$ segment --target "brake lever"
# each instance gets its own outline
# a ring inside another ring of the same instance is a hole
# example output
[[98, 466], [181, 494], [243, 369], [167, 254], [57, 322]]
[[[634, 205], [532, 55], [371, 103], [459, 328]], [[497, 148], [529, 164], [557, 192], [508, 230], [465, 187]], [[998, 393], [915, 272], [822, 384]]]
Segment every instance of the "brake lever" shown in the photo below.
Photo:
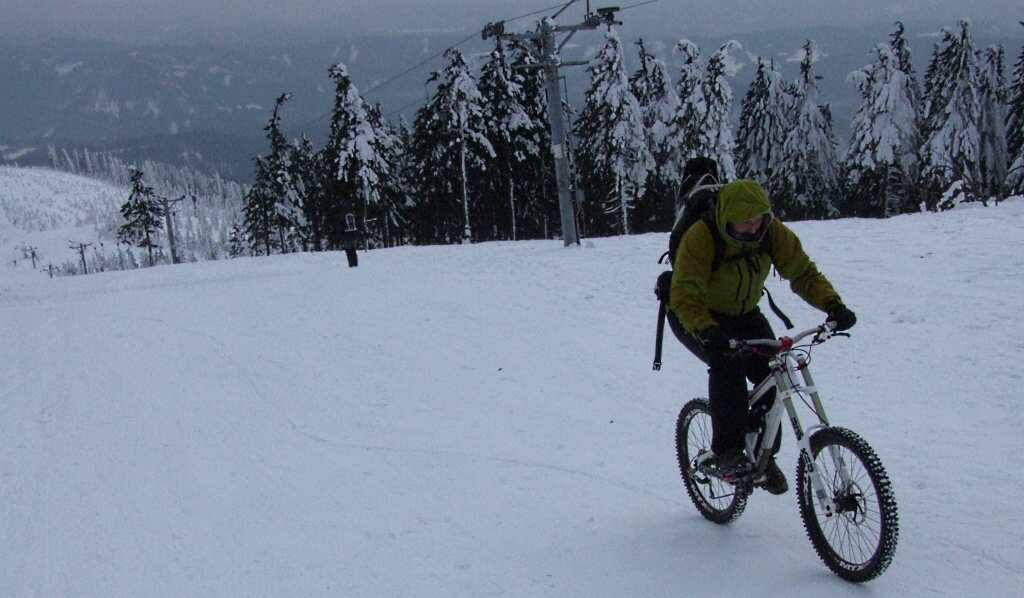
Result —
[[734, 351], [729, 355], [729, 360], [735, 360], [754, 354], [754, 348], [748, 345], [738, 344]]

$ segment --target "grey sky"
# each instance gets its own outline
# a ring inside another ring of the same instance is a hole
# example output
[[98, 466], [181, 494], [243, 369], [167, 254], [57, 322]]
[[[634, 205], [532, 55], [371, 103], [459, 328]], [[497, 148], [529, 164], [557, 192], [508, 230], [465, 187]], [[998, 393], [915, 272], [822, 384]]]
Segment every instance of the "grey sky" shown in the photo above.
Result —
[[[139, 41], [172, 41], [180, 37], [200, 41], [217, 41], [218, 33], [228, 27], [262, 36], [270, 24], [291, 27], [293, 32], [312, 24], [324, 32], [337, 32], [338, 36], [378, 33], [441, 31], [456, 34], [471, 34], [489, 21], [505, 19], [565, 3], [559, 0], [3, 0], [0, 4], [0, 37], [65, 35]], [[908, 23], [953, 25], [961, 17], [977, 22], [993, 22], [1006, 28], [1005, 35], [1021, 31], [1018, 21], [1024, 19], [1024, 1], [1015, 0], [659, 0], [621, 12], [619, 17], [625, 24], [622, 30], [626, 34], [682, 36], [717, 35], [778, 28], [827, 25], [841, 26], [892, 22], [898, 19]], [[578, 0], [559, 21], [567, 23], [580, 21], [587, 1]], [[607, 5], [632, 6], [644, 0], [591, 1], [592, 9]], [[529, 19], [510, 24], [510, 30], [527, 28]]]

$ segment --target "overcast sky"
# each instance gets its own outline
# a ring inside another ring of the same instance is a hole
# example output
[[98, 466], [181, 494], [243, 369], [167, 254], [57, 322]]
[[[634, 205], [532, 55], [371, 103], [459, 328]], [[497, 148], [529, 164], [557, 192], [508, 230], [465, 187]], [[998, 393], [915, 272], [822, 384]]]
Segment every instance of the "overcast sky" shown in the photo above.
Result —
[[[232, 28], [264, 35], [270, 24], [289, 27], [293, 33], [308, 24], [344, 36], [372, 33], [444, 32], [471, 35], [489, 21], [508, 20], [527, 13], [564, 4], [565, 0], [0, 0], [0, 35], [97, 37], [135, 41], [171, 41], [183, 37], [198, 41], [216, 41], [220, 32]], [[1024, 18], [1024, 2], [1017, 0], [659, 0], [627, 9], [619, 14], [625, 34], [683, 36], [718, 35], [756, 30], [825, 25], [859, 25], [903, 20], [908, 23], [952, 25], [962, 17], [977, 23], [991, 21], [1006, 27], [1008, 35], [1023, 31], [1017, 23]], [[578, 0], [557, 22], [568, 24], [578, 22], [585, 12], [586, 0]], [[609, 5], [631, 7], [645, 0], [591, 1], [591, 9]], [[524, 29], [531, 24], [529, 19], [508, 24], [511, 31]]]

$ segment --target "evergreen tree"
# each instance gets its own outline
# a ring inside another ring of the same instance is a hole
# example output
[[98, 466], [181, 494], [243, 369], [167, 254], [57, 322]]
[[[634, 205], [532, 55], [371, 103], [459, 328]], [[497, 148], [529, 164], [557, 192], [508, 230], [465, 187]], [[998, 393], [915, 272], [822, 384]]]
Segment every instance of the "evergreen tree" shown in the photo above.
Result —
[[303, 225], [293, 182], [290, 162], [291, 150], [281, 129], [280, 111], [284, 103], [291, 98], [291, 93], [284, 93], [277, 98], [270, 122], [265, 128], [270, 144], [270, 151], [266, 157], [267, 181], [268, 186], [265, 191], [273, 201], [273, 225], [277, 237], [275, 246], [286, 254], [292, 242], [292, 234], [295, 229]]
[[415, 210], [417, 224], [420, 228], [417, 235], [421, 241], [447, 243], [459, 240], [466, 242], [471, 239], [473, 222], [480, 197], [487, 190], [485, 175], [488, 163], [495, 155], [493, 148], [486, 137], [482, 99], [474, 78], [461, 52], [452, 47], [443, 54], [450, 61], [446, 68], [431, 75], [429, 82], [437, 82], [437, 87], [429, 102], [418, 111], [414, 127], [414, 174], [418, 188], [418, 203]]
[[704, 72], [700, 60], [699, 48], [692, 42], [684, 39], [679, 41], [675, 49], [681, 58], [680, 78], [676, 86], [679, 103], [676, 113], [669, 123], [668, 144], [675, 149], [674, 160], [676, 170], [681, 174], [683, 166], [687, 160], [697, 156], [700, 151], [701, 125], [706, 115], [706, 105], [703, 95]]
[[253, 255], [270, 255], [279, 248], [277, 235], [274, 234], [277, 221], [277, 199], [272, 192], [274, 176], [266, 157], [258, 155], [255, 159], [255, 170], [254, 183], [244, 198], [243, 215], [243, 225], [245, 236], [250, 242], [250, 249]]
[[737, 133], [736, 164], [738, 177], [754, 179], [762, 184], [771, 197], [782, 192], [779, 175], [783, 170], [781, 149], [790, 128], [791, 100], [789, 89], [781, 74], [775, 70], [774, 65], [759, 58], [757, 72], [745, 95], [742, 105]]
[[165, 214], [161, 198], [157, 197], [152, 187], [148, 186], [143, 180], [144, 172], [133, 167], [129, 169], [131, 177], [131, 190], [128, 200], [122, 205], [120, 212], [126, 222], [118, 230], [117, 234], [120, 241], [127, 244], [145, 248], [147, 252], [150, 266], [154, 265], [153, 249], [159, 247], [155, 239], [155, 234], [162, 228]]
[[518, 204], [522, 203], [526, 193], [520, 182], [530, 178], [524, 167], [529, 156], [541, 153], [545, 123], [533, 119], [527, 110], [524, 84], [528, 71], [514, 68], [504, 42], [499, 38], [482, 69], [479, 86], [485, 114], [485, 134], [492, 144], [495, 154], [491, 170], [494, 174], [489, 179], [490, 189], [486, 196], [491, 201], [481, 202], [478, 217], [481, 224], [476, 236], [481, 239], [516, 239], [520, 237], [519, 222], [524, 211]]
[[1004, 197], [1008, 166], [1010, 161], [1007, 142], [1006, 119], [1006, 108], [1008, 96], [1004, 71], [1005, 54], [1003, 47], [991, 47], [984, 52], [980, 61], [978, 92], [980, 108], [979, 170], [982, 198], [995, 198], [997, 202]]
[[641, 38], [636, 42], [640, 58], [640, 66], [630, 78], [631, 89], [639, 104], [643, 115], [643, 122], [654, 163], [654, 167], [649, 174], [644, 195], [637, 203], [634, 212], [638, 232], [657, 230], [667, 230], [674, 222], [674, 198], [681, 176], [675, 157], [675, 148], [670, 141], [670, 124], [679, 107], [679, 99], [671, 85], [665, 63], [648, 52]]
[[290, 150], [280, 129], [280, 109], [291, 96], [286, 93], [277, 98], [270, 120], [265, 128], [271, 148], [268, 155], [256, 158], [254, 186], [246, 196], [244, 227], [253, 245], [253, 253], [268, 255], [276, 250], [287, 252], [292, 230], [299, 225], [296, 216], [297, 209], [290, 165]]
[[[1008, 154], [1011, 160], [1011, 165], [1008, 173], [1007, 182], [1008, 192], [1015, 194], [1024, 194], [1024, 46], [1022, 46], [1021, 52], [1015, 65], [1012, 83], [1009, 93], [1009, 102], [1006, 120]], [[1024, 21], [1019, 23], [1024, 27]]]
[[790, 220], [830, 217], [836, 215], [836, 210], [830, 198], [835, 193], [838, 171], [835, 140], [829, 107], [817, 104], [819, 90], [817, 84], [820, 77], [813, 73], [813, 63], [817, 48], [811, 40], [804, 44], [799, 76], [793, 88], [792, 126], [783, 145], [783, 169], [780, 194], [776, 196], [776, 203], [781, 216]]
[[926, 75], [923, 104], [921, 188], [925, 194], [924, 201], [927, 209], [936, 210], [944, 193], [959, 181], [968, 202], [978, 198], [980, 179], [979, 168], [981, 109], [977, 91], [979, 66], [966, 21], [960, 21], [956, 30], [944, 28], [942, 45], [935, 47]]
[[891, 34], [889, 44], [897, 65], [897, 70], [904, 74], [908, 84], [906, 92], [915, 114], [916, 122], [914, 127], [915, 133], [913, 148], [908, 148], [902, 163], [907, 181], [903, 196], [903, 204], [899, 210], [904, 213], [920, 210], [922, 193], [914, 182], [919, 180], [921, 167], [920, 144], [922, 139], [923, 115], [923, 97], [921, 88], [913, 62], [903, 23], [897, 21], [895, 31]]
[[[513, 62], [516, 71], [522, 73], [521, 83], [523, 107], [531, 123], [535, 123], [538, 128], [534, 130], [536, 146], [540, 149], [535, 153], [528, 153], [521, 165], [519, 183], [522, 214], [517, 225], [517, 230], [520, 238], [554, 238], [560, 235], [561, 217], [555, 177], [555, 165], [553, 156], [544, 70], [538, 67], [537, 55], [540, 45], [538, 41], [526, 42], [511, 41], [509, 47], [514, 57]], [[572, 117], [572, 107], [563, 100], [563, 113], [568, 118]], [[569, 151], [570, 170], [575, 168], [574, 153]]]
[[704, 103], [704, 115], [699, 128], [698, 154], [715, 159], [719, 166], [719, 171], [724, 180], [735, 179], [736, 171], [733, 153], [734, 149], [734, 138], [730, 121], [730, 115], [733, 99], [732, 90], [727, 80], [725, 71], [726, 61], [731, 53], [741, 50], [742, 46], [737, 41], [729, 41], [709, 58], [706, 73], [701, 83], [701, 93]]
[[372, 122], [370, 111], [351, 80], [344, 64], [339, 63], [329, 68], [329, 74], [335, 85], [335, 96], [328, 138], [319, 158], [327, 178], [325, 182], [323, 213], [328, 249], [340, 248], [345, 225], [344, 220], [345, 214], [352, 213], [365, 224], [369, 208], [380, 199], [382, 181], [391, 171], [386, 159], [387, 147], [390, 141], [383, 130]]
[[308, 134], [303, 134], [302, 138], [292, 145], [290, 163], [292, 180], [302, 214], [299, 235], [303, 251], [323, 251], [326, 246], [325, 220], [323, 213], [325, 202], [325, 185], [326, 175]]
[[384, 164], [388, 165], [388, 170], [381, 176], [376, 200], [367, 207], [367, 244], [373, 247], [388, 247], [404, 243], [405, 237], [406, 220], [403, 211], [408, 195], [404, 178], [404, 171], [398, 168], [404, 166], [403, 159], [406, 147], [401, 134], [383, 117], [379, 104], [366, 107], [371, 128], [379, 142], [380, 156]]
[[900, 62], [889, 44], [879, 44], [873, 51], [875, 58], [873, 63], [851, 74], [847, 79], [857, 84], [863, 102], [853, 120], [851, 142], [844, 161], [844, 173], [846, 185], [845, 212], [850, 215], [884, 217], [907, 211], [911, 206], [911, 193], [915, 176], [919, 142], [917, 105], [915, 98], [914, 83], [900, 67]]
[[631, 234], [631, 214], [636, 198], [643, 194], [648, 172], [654, 166], [643, 125], [643, 115], [636, 98], [631, 91], [625, 67], [621, 42], [614, 30], [606, 33], [604, 45], [588, 69], [592, 81], [585, 95], [585, 106], [576, 124], [576, 135], [580, 147], [577, 158], [579, 171], [589, 199], [597, 204], [601, 213], [587, 215], [590, 230], [595, 234]]

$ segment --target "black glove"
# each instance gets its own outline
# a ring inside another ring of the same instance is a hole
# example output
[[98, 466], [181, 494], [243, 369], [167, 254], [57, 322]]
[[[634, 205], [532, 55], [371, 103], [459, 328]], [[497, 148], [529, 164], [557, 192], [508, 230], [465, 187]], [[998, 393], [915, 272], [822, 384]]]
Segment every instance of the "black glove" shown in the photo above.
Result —
[[724, 352], [728, 352], [732, 350], [730, 343], [733, 339], [724, 332], [720, 326], [715, 325], [705, 329], [699, 333], [699, 339], [704, 347], [707, 351]]
[[835, 321], [837, 330], [841, 331], [846, 330], [854, 326], [857, 320], [855, 315], [852, 311], [839, 301], [833, 301], [827, 309], [828, 321]]

